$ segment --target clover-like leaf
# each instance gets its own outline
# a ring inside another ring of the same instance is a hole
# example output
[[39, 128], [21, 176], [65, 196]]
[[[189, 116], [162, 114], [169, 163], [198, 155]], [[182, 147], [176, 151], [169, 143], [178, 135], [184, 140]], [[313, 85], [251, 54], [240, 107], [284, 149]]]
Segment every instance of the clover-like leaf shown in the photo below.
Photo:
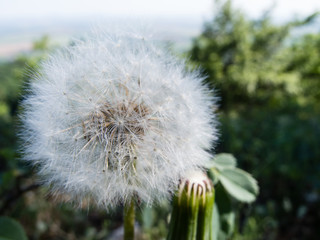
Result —
[[229, 194], [233, 197], [239, 201], [248, 203], [253, 202], [258, 194], [259, 190], [259, 188], [257, 184], [257, 181], [248, 173], [242, 170], [237, 168], [233, 169], [230, 168], [226, 169], [221, 169], [219, 179], [221, 183]]
[[210, 169], [209, 169], [207, 173], [208, 176], [211, 180], [214, 186], [215, 185], [219, 182], [219, 180], [220, 172], [214, 167]]
[[237, 163], [237, 161], [235, 157], [231, 154], [227, 153], [220, 153], [215, 156], [212, 162], [213, 167], [214, 167], [220, 170], [228, 168], [235, 168]]

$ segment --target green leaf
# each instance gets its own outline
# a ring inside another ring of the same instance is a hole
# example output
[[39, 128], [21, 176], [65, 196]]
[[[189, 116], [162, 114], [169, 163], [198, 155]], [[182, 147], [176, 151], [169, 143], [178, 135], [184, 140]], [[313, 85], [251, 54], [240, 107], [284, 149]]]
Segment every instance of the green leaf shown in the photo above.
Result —
[[10, 240], [27, 240], [27, 237], [23, 228], [17, 221], [8, 217], [0, 217], [0, 239], [3, 240], [3, 239]]
[[221, 154], [217, 154], [213, 160], [213, 167], [214, 167], [220, 170], [228, 168], [235, 168], [237, 163], [236, 159], [232, 154], [224, 153], [219, 153]]
[[218, 240], [218, 234], [220, 230], [220, 221], [219, 212], [217, 206], [217, 204], [215, 203], [213, 208], [212, 221], [212, 227], [211, 236], [212, 240]]
[[248, 203], [253, 202], [258, 194], [259, 190], [257, 183], [257, 181], [248, 173], [240, 169], [236, 168], [237, 169], [225, 169], [221, 170], [220, 175], [219, 177], [220, 181], [228, 193], [233, 197], [239, 201]]
[[217, 239], [222, 240], [226, 239], [232, 235], [234, 231], [235, 223], [235, 213], [232, 207], [232, 205], [230, 197], [227, 193], [224, 188], [221, 184], [218, 184], [216, 188], [216, 205], [217, 211], [219, 214], [219, 222], [220, 222], [219, 226]]
[[142, 215], [143, 227], [146, 229], [151, 229], [151, 228], [153, 225], [155, 218], [155, 216], [156, 214], [154, 209], [149, 207], [145, 206], [142, 211]]

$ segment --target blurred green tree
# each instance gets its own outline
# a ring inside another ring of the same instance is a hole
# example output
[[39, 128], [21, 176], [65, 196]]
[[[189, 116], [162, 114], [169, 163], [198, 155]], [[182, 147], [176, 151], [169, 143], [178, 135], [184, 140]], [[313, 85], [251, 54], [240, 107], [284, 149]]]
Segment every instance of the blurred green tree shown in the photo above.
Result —
[[220, 97], [221, 140], [217, 152], [229, 152], [238, 157], [241, 167], [252, 173], [259, 181], [261, 192], [257, 205], [254, 209], [254, 219], [245, 217], [248, 207], [244, 207], [239, 216], [238, 231], [246, 231], [243, 227], [245, 222], [258, 222], [249, 226], [255, 226], [256, 233], [252, 239], [263, 239], [269, 236], [273, 239], [292, 239], [296, 237], [300, 239], [316, 239], [319, 233], [312, 223], [304, 227], [309, 230], [304, 232], [300, 226], [294, 227], [297, 222], [307, 219], [319, 220], [320, 216], [312, 211], [315, 205], [319, 206], [319, 188], [320, 152], [319, 148], [320, 130], [319, 99], [320, 87], [319, 34], [305, 36], [294, 41], [290, 37], [291, 30], [310, 23], [317, 17], [316, 13], [300, 21], [294, 21], [281, 25], [273, 24], [268, 12], [258, 20], [250, 20], [242, 13], [232, 7], [232, 1], [216, 1], [216, 9], [213, 19], [205, 24], [202, 34], [194, 40], [189, 55], [189, 59], [194, 67], [200, 67], [208, 77], [206, 82], [214, 88]]
[[[293, 44], [288, 50], [292, 53], [289, 62], [287, 66], [287, 71], [291, 71], [294, 70], [298, 72], [301, 80], [301, 87], [303, 91], [301, 102], [303, 104], [310, 104], [319, 103], [320, 99], [320, 78], [319, 80], [320, 72], [320, 34], [307, 34]], [[320, 109], [317, 105], [315, 110], [319, 111]]]

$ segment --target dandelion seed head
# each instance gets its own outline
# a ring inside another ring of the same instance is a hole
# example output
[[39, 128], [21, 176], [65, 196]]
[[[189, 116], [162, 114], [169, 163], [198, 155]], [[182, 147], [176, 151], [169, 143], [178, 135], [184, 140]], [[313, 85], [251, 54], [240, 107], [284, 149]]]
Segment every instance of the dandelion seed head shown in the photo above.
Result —
[[162, 48], [137, 34], [123, 33], [117, 34], [100, 34], [58, 51], [41, 63], [39, 72], [30, 85], [30, 93], [23, 103], [25, 111], [21, 118], [24, 124], [21, 135], [25, 143], [24, 150], [25, 158], [37, 166], [44, 182], [51, 186], [52, 192], [68, 193], [76, 203], [92, 198], [98, 205], [110, 207], [125, 202], [134, 197], [151, 204], [169, 196], [176, 190], [179, 180], [189, 171], [206, 167], [211, 158], [210, 149], [217, 138], [217, 133], [213, 109], [215, 101], [213, 95], [204, 84], [198, 71], [186, 71], [186, 65], [182, 60], [178, 60]]

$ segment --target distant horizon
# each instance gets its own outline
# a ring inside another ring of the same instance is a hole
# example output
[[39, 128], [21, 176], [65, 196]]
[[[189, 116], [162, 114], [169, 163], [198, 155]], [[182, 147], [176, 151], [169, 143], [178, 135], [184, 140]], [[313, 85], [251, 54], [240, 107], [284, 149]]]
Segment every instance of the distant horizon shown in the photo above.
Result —
[[31, 50], [33, 42], [40, 39], [42, 36], [47, 35], [51, 38], [49, 43], [63, 45], [75, 38], [91, 33], [93, 29], [97, 28], [102, 30], [109, 30], [108, 26], [114, 27], [114, 24], [120, 28], [125, 27], [133, 27], [141, 25], [141, 26], [151, 30], [155, 38], [165, 42], [171, 42], [179, 47], [179, 49], [184, 48], [190, 44], [193, 37], [197, 36], [201, 31], [203, 25], [203, 21], [195, 21], [192, 19], [178, 19], [174, 21], [171, 19], [154, 19], [154, 21], [149, 20], [147, 26], [144, 26], [141, 19], [136, 19], [134, 23], [131, 18], [130, 24], [124, 21], [129, 18], [120, 18], [116, 19], [112, 18], [106, 18], [102, 21], [96, 22], [84, 19], [59, 19], [59, 21], [51, 21], [50, 18], [39, 22], [34, 22], [31, 20], [24, 22], [11, 22], [4, 28], [0, 27], [0, 59], [14, 56], [23, 52], [27, 52]]

